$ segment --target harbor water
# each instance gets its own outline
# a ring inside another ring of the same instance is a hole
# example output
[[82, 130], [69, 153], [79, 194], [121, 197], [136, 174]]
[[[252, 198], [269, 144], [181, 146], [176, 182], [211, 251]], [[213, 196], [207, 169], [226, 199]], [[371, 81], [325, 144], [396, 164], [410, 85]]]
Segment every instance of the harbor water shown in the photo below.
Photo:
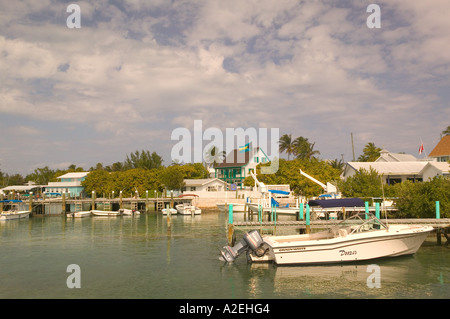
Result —
[[[167, 217], [159, 213], [149, 213], [134, 217], [94, 217], [67, 219], [62, 216], [34, 216], [27, 219], [0, 222], [0, 298], [5, 299], [79, 299], [130, 299], [303, 299], [318, 298], [337, 299], [348, 298], [407, 299], [413, 298], [438, 299], [450, 298], [450, 248], [446, 245], [437, 246], [435, 237], [427, 240], [415, 255], [355, 264], [324, 266], [278, 266], [271, 264], [248, 264], [244, 255], [232, 264], [226, 264], [219, 259], [220, 249], [227, 244], [227, 214], [217, 211], [208, 211], [199, 216], [188, 216], [174, 215], [168, 224]], [[71, 281], [76, 271], [77, 286], [71, 286]], [[374, 279], [374, 268], [379, 276]], [[237, 240], [243, 234], [237, 232]]]

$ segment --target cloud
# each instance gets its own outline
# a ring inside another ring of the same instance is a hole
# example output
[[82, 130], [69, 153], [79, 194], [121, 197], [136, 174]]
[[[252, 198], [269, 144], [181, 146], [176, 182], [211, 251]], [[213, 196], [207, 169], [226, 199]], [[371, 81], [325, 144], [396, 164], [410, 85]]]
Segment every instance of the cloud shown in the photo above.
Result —
[[[448, 9], [446, 1], [435, 0], [428, 3], [400, 1], [380, 1], [382, 29], [368, 29], [366, 23], [368, 2], [336, 3], [332, 1], [179, 1], [175, 2], [130, 0], [118, 3], [111, 1], [77, 2], [81, 9], [81, 29], [68, 29], [66, 23], [68, 2], [50, 1], [28, 1], [6, 2], [0, 5], [0, 114], [16, 120], [19, 127], [24, 118], [46, 126], [46, 143], [56, 145], [67, 139], [88, 149], [99, 150], [99, 144], [114, 148], [114, 140], [121, 144], [114, 157], [141, 148], [160, 149], [170, 155], [170, 132], [177, 127], [192, 127], [194, 119], [201, 119], [206, 127], [278, 127], [283, 132], [304, 136], [315, 142], [324, 157], [337, 158], [343, 152], [350, 154], [348, 147], [349, 132], [354, 132], [362, 141], [382, 143], [393, 151], [409, 151], [414, 149], [396, 149], [420, 137], [431, 141], [447, 125], [448, 99], [450, 51]], [[73, 126], [89, 131], [92, 136], [74, 135]], [[101, 151], [97, 162], [115, 162], [124, 158], [102, 157]], [[18, 147], [24, 142], [17, 137]]]

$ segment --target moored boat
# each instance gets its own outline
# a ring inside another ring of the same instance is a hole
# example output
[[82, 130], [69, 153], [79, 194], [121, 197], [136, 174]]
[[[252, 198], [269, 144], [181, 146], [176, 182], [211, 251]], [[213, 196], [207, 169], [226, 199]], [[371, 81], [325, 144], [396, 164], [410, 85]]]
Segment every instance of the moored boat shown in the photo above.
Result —
[[123, 214], [125, 216], [135, 216], [140, 215], [140, 212], [136, 210], [126, 209], [119, 209], [119, 213]]
[[87, 217], [91, 216], [91, 211], [77, 211], [79, 212], [74, 212], [68, 213], [67, 212], [66, 217], [72, 218], [80, 218]]
[[371, 213], [360, 213], [345, 220], [325, 231], [308, 234], [281, 236], [269, 236], [261, 237], [258, 231], [254, 230], [244, 235], [243, 240], [233, 247], [227, 246], [223, 248], [221, 252], [224, 259], [229, 262], [234, 261], [241, 253], [246, 252], [250, 261], [255, 262], [273, 262], [277, 264], [314, 264], [350, 262], [380, 258], [414, 254], [420, 247], [429, 233], [434, 229], [430, 226], [412, 225], [387, 225], [383, 223]]
[[117, 216], [121, 216], [122, 214], [121, 212], [117, 211], [109, 211], [95, 210], [91, 210], [92, 215], [97, 216], [113, 217]]
[[31, 211], [3, 211], [0, 215], [0, 220], [11, 220], [16, 219], [29, 218]]

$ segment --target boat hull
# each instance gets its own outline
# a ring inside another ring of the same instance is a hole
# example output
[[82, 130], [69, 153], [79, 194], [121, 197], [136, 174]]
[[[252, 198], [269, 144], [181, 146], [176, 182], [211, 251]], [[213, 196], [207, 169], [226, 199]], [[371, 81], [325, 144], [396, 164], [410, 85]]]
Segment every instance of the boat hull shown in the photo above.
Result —
[[178, 214], [185, 215], [200, 215], [202, 210], [194, 206], [186, 206], [182, 204], [179, 205], [176, 205], [176, 209], [178, 213]]
[[116, 211], [106, 211], [92, 210], [89, 212], [91, 212], [93, 216], [113, 217], [120, 216], [122, 214]]
[[309, 236], [307, 235], [301, 235], [290, 238], [278, 238], [274, 236], [263, 239], [269, 247], [268, 252], [262, 257], [258, 257], [253, 254], [249, 254], [250, 259], [255, 262], [262, 261], [272, 261], [280, 265], [293, 264], [313, 264], [338, 263], [360, 261], [375, 259], [380, 258], [414, 254], [421, 246], [433, 228], [428, 226], [414, 227], [406, 225], [396, 225], [391, 227], [388, 231], [384, 230], [375, 231], [369, 236], [366, 234], [357, 234], [327, 239], [310, 240], [304, 241], [301, 236]]
[[29, 216], [31, 212], [29, 211], [5, 211], [0, 214], [0, 220], [11, 220], [18, 219], [29, 218]]
[[67, 217], [72, 218], [80, 218], [87, 217], [91, 216], [91, 211], [78, 211], [80, 212], [75, 212], [66, 214]]

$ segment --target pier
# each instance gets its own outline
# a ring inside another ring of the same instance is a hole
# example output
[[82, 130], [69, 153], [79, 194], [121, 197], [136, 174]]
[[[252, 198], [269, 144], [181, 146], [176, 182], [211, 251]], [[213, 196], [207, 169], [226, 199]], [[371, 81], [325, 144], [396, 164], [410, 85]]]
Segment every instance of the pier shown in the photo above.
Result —
[[[160, 211], [168, 206], [173, 207], [183, 201], [184, 202], [190, 201], [190, 199], [182, 198], [184, 199], [167, 197], [151, 198], [114, 198], [112, 199], [102, 198], [68, 199], [64, 197], [40, 199], [32, 199], [24, 200], [18, 204], [20, 210], [30, 210], [32, 215], [61, 215], [72, 212], [91, 210], [95, 209], [109, 211], [116, 211], [123, 208], [137, 210], [141, 212]], [[8, 206], [8, 204], [2, 204], [2, 206]], [[7, 207], [0, 207], [2, 210]]]

